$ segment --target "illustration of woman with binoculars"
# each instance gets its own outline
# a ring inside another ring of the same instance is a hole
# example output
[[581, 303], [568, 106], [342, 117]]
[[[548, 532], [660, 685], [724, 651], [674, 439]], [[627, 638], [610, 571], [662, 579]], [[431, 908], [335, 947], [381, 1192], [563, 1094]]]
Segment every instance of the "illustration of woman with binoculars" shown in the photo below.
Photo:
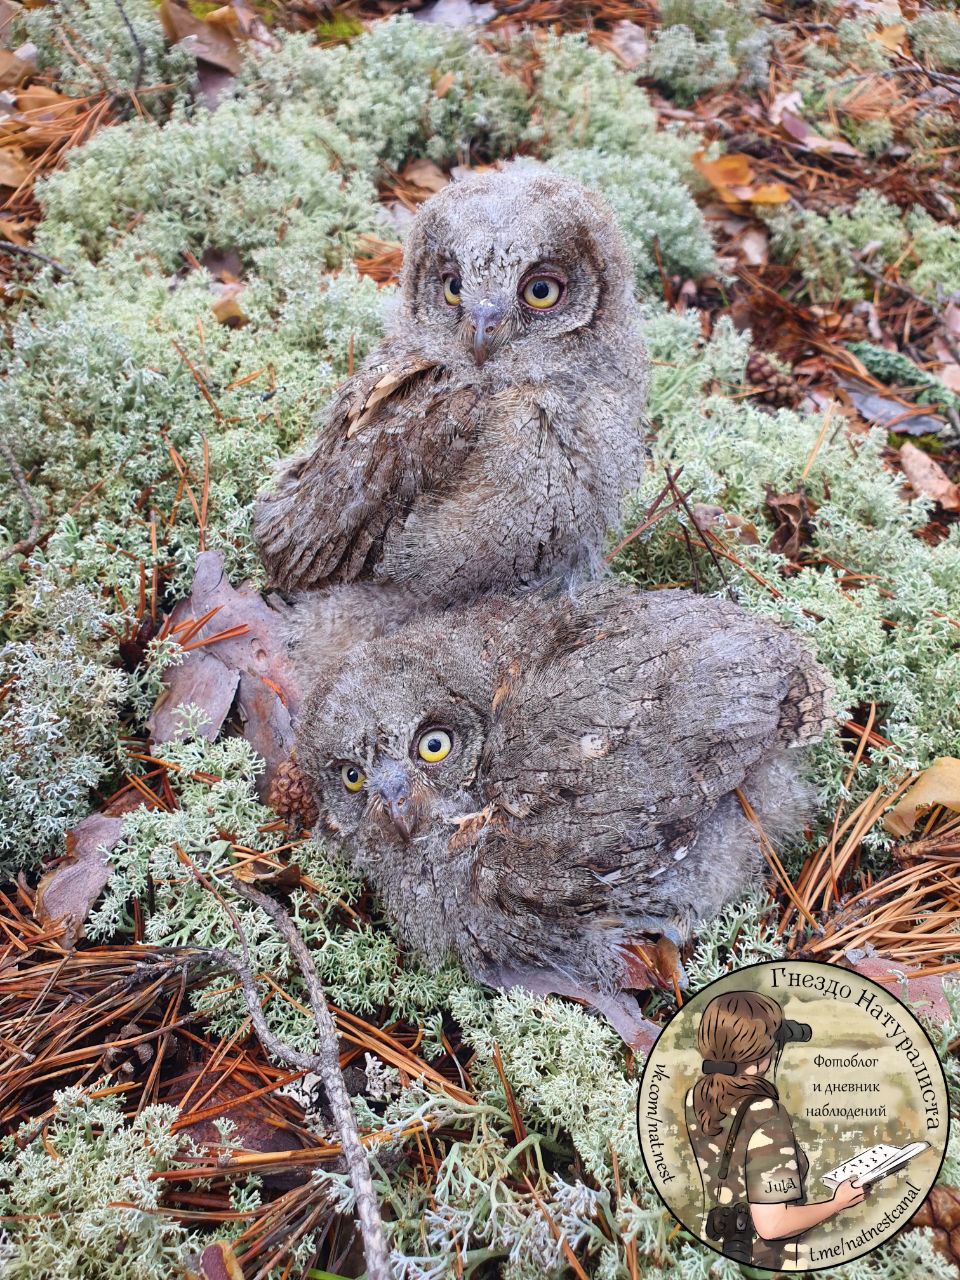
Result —
[[687, 1130], [701, 1176], [705, 1200], [704, 1238], [731, 1260], [773, 1270], [798, 1265], [797, 1242], [804, 1233], [862, 1201], [866, 1192], [851, 1179], [838, 1184], [831, 1199], [807, 1204], [805, 1186], [809, 1161], [795, 1139], [792, 1122], [767, 1071], [776, 1064], [786, 1042], [811, 1040], [811, 1026], [784, 1018], [780, 1004], [767, 996], [746, 990], [727, 992], [711, 1000], [703, 1012], [698, 1032], [698, 1047], [703, 1060], [702, 1073], [684, 1101]]

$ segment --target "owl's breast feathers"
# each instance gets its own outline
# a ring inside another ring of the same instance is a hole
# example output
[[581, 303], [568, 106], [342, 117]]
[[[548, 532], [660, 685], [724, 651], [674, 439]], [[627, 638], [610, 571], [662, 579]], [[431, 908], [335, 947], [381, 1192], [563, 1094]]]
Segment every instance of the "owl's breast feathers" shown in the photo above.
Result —
[[486, 374], [452, 368], [389, 343], [342, 388], [311, 451], [286, 461], [273, 489], [260, 497], [254, 511], [255, 536], [272, 582], [286, 591], [313, 590], [335, 583], [368, 580], [399, 583], [427, 596], [448, 600], [539, 581], [559, 570], [598, 568], [606, 526], [616, 521], [620, 499], [639, 472], [629, 448], [615, 449], [603, 437], [603, 425], [625, 413], [614, 397], [602, 396], [595, 410], [572, 403], [565, 383], [497, 386]]

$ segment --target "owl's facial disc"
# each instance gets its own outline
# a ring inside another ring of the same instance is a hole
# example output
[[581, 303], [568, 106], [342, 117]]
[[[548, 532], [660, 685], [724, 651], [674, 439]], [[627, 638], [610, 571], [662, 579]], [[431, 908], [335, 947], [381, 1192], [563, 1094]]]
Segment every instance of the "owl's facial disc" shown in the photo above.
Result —
[[568, 293], [568, 277], [560, 267], [538, 264], [522, 273], [515, 292], [494, 285], [485, 279], [473, 284], [464, 282], [456, 268], [448, 268], [441, 273], [444, 300], [448, 307], [456, 307], [462, 319], [462, 339], [479, 367], [500, 349], [521, 329], [546, 313], [559, 311], [566, 304]]

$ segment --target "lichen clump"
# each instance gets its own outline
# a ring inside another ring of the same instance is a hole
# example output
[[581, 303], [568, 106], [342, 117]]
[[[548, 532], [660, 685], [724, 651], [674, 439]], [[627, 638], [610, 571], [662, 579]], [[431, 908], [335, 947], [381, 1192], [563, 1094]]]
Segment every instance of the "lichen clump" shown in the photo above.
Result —
[[184, 1273], [192, 1240], [190, 1233], [159, 1209], [164, 1183], [151, 1175], [174, 1167], [182, 1142], [169, 1128], [177, 1115], [175, 1107], [151, 1106], [127, 1124], [116, 1096], [93, 1097], [76, 1086], [55, 1095], [53, 1115], [44, 1124], [42, 1134], [31, 1121], [18, 1136], [0, 1140], [0, 1215], [7, 1219], [7, 1233], [0, 1245], [0, 1272], [10, 1280], [33, 1280], [46, 1276], [83, 1277], [87, 1280], [165, 1280]]

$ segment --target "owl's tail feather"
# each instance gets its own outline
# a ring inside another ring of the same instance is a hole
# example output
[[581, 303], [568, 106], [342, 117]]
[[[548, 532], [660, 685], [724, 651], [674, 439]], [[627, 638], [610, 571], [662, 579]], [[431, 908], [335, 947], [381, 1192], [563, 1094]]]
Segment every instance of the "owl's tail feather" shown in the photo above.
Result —
[[791, 747], [807, 746], [819, 741], [835, 720], [832, 703], [833, 687], [828, 675], [804, 646], [797, 649], [797, 662], [788, 691], [781, 705], [781, 715], [778, 727], [781, 742]]

